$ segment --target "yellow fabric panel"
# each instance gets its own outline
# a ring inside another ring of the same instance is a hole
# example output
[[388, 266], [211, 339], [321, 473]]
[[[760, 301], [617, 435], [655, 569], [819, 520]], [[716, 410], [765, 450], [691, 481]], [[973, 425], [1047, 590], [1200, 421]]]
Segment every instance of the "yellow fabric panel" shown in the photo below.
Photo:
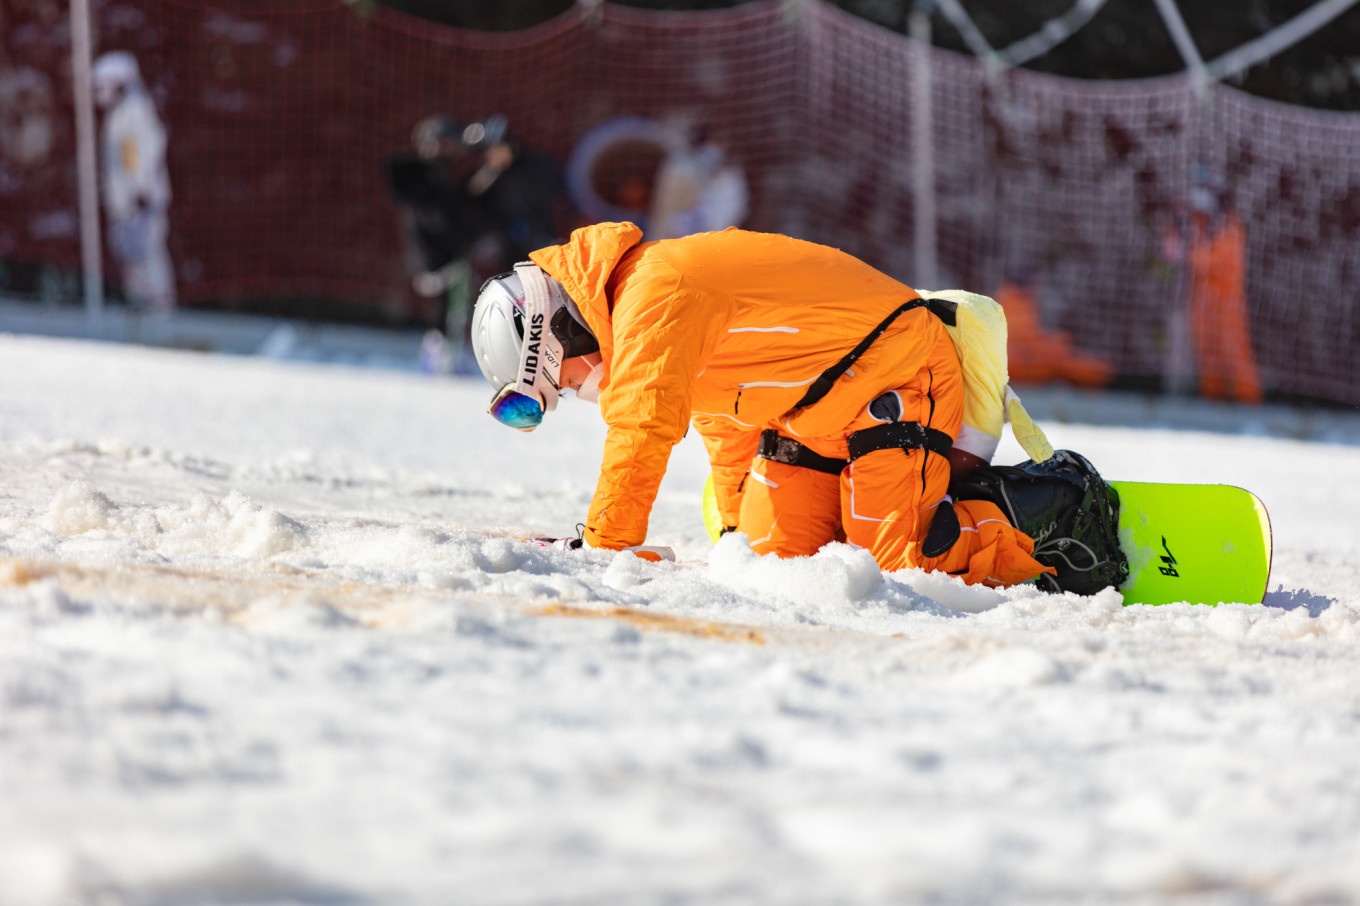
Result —
[[1002, 308], [992, 298], [961, 290], [947, 290], [924, 294], [925, 298], [949, 301], [956, 304], [956, 324], [947, 328], [959, 357], [964, 376], [965, 396], [963, 423], [999, 442], [1005, 421], [1004, 399], [1007, 384], [1006, 321]]
[[1009, 418], [1013, 433], [1028, 456], [1036, 462], [1045, 461], [1053, 455], [1054, 449], [1042, 431], [1034, 422], [1015, 393], [1012, 391], [1007, 393], [1007, 405]]
[[947, 328], [956, 348], [964, 374], [965, 396], [963, 428], [955, 445], [990, 461], [1002, 434], [1004, 424], [1010, 420], [1015, 436], [1030, 457], [1039, 462], [1052, 456], [1053, 449], [1040, 428], [1035, 424], [1008, 385], [1007, 328], [1005, 312], [997, 302], [989, 297], [961, 290], [947, 290], [923, 294], [924, 298], [948, 301], [956, 304], [956, 324]]

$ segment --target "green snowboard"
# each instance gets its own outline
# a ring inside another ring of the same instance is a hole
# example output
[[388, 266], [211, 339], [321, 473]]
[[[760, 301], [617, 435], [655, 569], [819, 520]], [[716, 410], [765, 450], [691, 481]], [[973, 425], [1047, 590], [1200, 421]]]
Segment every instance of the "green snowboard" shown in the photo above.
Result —
[[1267, 589], [1272, 550], [1269, 517], [1259, 498], [1245, 490], [1234, 486], [1122, 482], [1111, 482], [1120, 499], [1119, 539], [1130, 566], [1130, 577], [1120, 588], [1125, 604], [1204, 603], [1261, 603]]

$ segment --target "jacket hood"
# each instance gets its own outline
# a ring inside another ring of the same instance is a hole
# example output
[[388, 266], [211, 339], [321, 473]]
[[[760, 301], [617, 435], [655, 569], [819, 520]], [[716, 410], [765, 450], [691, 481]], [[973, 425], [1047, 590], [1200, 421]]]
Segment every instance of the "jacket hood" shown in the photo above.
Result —
[[530, 254], [531, 260], [560, 282], [580, 309], [588, 325], [601, 345], [601, 350], [606, 361], [612, 359], [612, 319], [607, 291], [608, 282], [614, 270], [623, 257], [642, 241], [643, 231], [632, 222], [595, 224], [575, 230], [566, 244], [536, 250]]

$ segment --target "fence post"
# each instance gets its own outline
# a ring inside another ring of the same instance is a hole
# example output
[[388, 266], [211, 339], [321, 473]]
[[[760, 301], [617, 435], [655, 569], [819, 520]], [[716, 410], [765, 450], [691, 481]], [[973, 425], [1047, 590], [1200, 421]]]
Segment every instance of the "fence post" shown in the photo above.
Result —
[[936, 210], [931, 91], [931, 32], [930, 15], [934, 4], [933, 0], [916, 0], [909, 15], [909, 33], [914, 42], [912, 50], [912, 112], [913, 185], [914, 203], [913, 274], [910, 282], [915, 287], [938, 289], [936, 270]]
[[79, 212], [84, 299], [91, 328], [97, 328], [101, 322], [104, 302], [101, 260], [101, 239], [95, 127], [91, 81], [91, 67], [93, 48], [90, 5], [88, 0], [70, 0], [73, 81], [77, 144], [78, 207]]
[[[1163, 367], [1164, 393], [1175, 396], [1187, 395], [1193, 390], [1195, 366], [1189, 311], [1188, 260], [1189, 245], [1188, 222], [1181, 225], [1177, 303], [1167, 308], [1167, 348]], [[1204, 111], [1210, 99], [1209, 79], [1205, 64], [1181, 16], [1174, 0], [1155, 0], [1155, 4], [1185, 64], [1192, 96], [1189, 102], [1193, 126], [1189, 131], [1191, 147], [1191, 162], [1197, 156]], [[1182, 177], [1188, 174], [1188, 168], [1183, 168]]]

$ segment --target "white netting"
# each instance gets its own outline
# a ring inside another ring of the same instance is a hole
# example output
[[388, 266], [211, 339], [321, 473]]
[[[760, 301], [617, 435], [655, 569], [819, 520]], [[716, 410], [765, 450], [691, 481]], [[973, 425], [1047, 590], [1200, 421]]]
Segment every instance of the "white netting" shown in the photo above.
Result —
[[[1193, 163], [1213, 165], [1248, 227], [1247, 280], [1255, 348], [1268, 391], [1360, 404], [1355, 288], [1360, 257], [1360, 116], [1289, 108], [1213, 84], [1200, 96], [1185, 76], [1140, 82], [1090, 83], [1015, 70], [990, 71], [983, 61], [921, 46], [821, 3], [771, 0], [708, 13], [653, 13], [605, 4], [518, 34], [478, 34], [320, 0], [281, 7], [229, 0], [207, 7], [184, 0], [124, 0], [99, 5], [98, 49], [136, 52], [171, 133], [172, 247], [184, 304], [230, 299], [316, 298], [423, 313], [408, 284], [398, 218], [385, 180], [385, 161], [409, 147], [413, 123], [435, 111], [473, 120], [494, 112], [507, 113], [514, 137], [564, 163], [582, 136], [613, 117], [703, 115], [745, 169], [751, 189], [749, 228], [785, 232], [844, 248], [911, 284], [914, 206], [913, 144], [927, 138], [934, 149], [939, 283], [991, 294], [1010, 268], [1026, 266], [1039, 276], [1044, 321], [1071, 331], [1079, 348], [1111, 359], [1125, 376], [1155, 379], [1167, 365], [1167, 316], [1183, 303], [1185, 276], [1160, 260], [1161, 235], [1186, 197]], [[74, 267], [78, 257], [69, 53], [64, 8], [57, 0], [0, 0], [0, 106], [10, 130], [0, 144], [0, 258]], [[929, 53], [934, 127], [926, 138], [912, 130], [912, 57]]]
[[[1079, 347], [1111, 359], [1123, 375], [1157, 377], [1167, 365], [1169, 315], [1184, 306], [1185, 274], [1162, 258], [1162, 234], [1182, 214], [1194, 164], [1203, 162], [1219, 175], [1248, 228], [1247, 283], [1255, 350], [1269, 391], [1360, 402], [1360, 375], [1352, 351], [1360, 338], [1354, 286], [1360, 263], [1360, 160], [1351, 150], [1360, 139], [1360, 116], [1307, 110], [1261, 100], [1220, 85], [1199, 94], [1186, 77], [1095, 84], [1015, 70], [994, 73], [972, 58], [935, 50], [931, 59], [940, 283], [992, 292], [1009, 270], [1024, 268], [1038, 277], [1046, 322], [1069, 330]], [[797, 227], [813, 238], [848, 249], [910, 283], [912, 228], [910, 58], [920, 47], [829, 7], [810, 10], [812, 147], [801, 165], [806, 184]]]

